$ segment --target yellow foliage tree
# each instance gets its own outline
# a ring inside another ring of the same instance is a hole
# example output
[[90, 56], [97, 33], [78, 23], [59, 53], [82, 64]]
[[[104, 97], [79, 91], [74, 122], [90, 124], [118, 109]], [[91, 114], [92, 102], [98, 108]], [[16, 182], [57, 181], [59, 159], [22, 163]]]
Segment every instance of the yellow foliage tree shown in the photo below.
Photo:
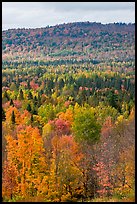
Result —
[[7, 110], [6, 113], [6, 121], [10, 126], [12, 124], [11, 119], [12, 112], [14, 111], [16, 124], [17, 125], [21, 123], [20, 113], [18, 109], [15, 107], [10, 106]]
[[73, 117], [73, 113], [71, 109], [67, 109], [65, 113], [64, 112], [60, 112], [58, 115], [60, 119], [70, 122], [68, 123], [71, 125], [74, 119]]
[[83, 157], [83, 154], [80, 152], [78, 144], [74, 141], [73, 137], [71, 136], [62, 135], [61, 137], [57, 136], [54, 136], [51, 141], [52, 145], [52, 157], [51, 161], [50, 178], [50, 195], [54, 201], [71, 201], [74, 196], [76, 192], [76, 189], [81, 188], [82, 188], [81, 177], [81, 172], [79, 168], [79, 163]]
[[[10, 166], [10, 168], [15, 168], [17, 173], [16, 177], [14, 179], [16, 180], [17, 184], [17, 189], [16, 194], [23, 196], [21, 197], [29, 196], [33, 196], [38, 194], [39, 186], [41, 184], [42, 180], [47, 173], [46, 170], [46, 161], [44, 153], [43, 142], [42, 138], [39, 132], [38, 128], [33, 128], [30, 126], [26, 126], [25, 130], [24, 127], [25, 126], [18, 128], [17, 135], [17, 139], [12, 139], [14, 138], [10, 135], [6, 135], [7, 145], [7, 161]], [[8, 194], [9, 189], [7, 187], [7, 191], [3, 194], [5, 195]], [[3, 186], [5, 186], [5, 183], [3, 183]]]

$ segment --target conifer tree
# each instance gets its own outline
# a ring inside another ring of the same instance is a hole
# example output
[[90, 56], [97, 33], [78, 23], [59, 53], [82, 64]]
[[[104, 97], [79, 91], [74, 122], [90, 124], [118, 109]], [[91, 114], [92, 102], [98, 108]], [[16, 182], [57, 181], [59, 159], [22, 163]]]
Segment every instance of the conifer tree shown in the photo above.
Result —
[[15, 116], [14, 111], [12, 111], [11, 120], [12, 124], [15, 124]]
[[5, 121], [6, 119], [6, 117], [4, 109], [2, 107], [2, 121]]
[[19, 95], [19, 99], [22, 100], [24, 99], [24, 97], [22, 89], [21, 88]]
[[32, 124], [34, 120], [33, 117], [33, 113], [31, 116], [31, 124]]
[[28, 110], [30, 113], [32, 110], [31, 105], [29, 104], [28, 103], [26, 110]]
[[38, 103], [38, 100], [36, 96], [34, 96], [34, 99], [33, 99], [35, 107]]
[[8, 91], [5, 91], [3, 97], [5, 101], [6, 102], [10, 100], [10, 98], [7, 92]]
[[31, 92], [29, 92], [28, 95], [28, 100], [34, 99], [33, 98], [33, 96]]
[[13, 106], [14, 108], [14, 104], [12, 99], [10, 99], [10, 106]]

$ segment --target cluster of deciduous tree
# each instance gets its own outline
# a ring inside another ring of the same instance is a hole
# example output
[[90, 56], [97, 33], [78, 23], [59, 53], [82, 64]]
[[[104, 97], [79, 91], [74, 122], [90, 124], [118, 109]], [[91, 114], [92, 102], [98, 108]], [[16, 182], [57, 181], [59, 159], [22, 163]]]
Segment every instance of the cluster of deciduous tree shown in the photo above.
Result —
[[[65, 24], [56, 26], [38, 29], [17, 29], [3, 31], [3, 52], [2, 75], [2, 193], [3, 201], [55, 201], [59, 202], [68, 201], [84, 201], [91, 200], [98, 197], [116, 197], [120, 200], [134, 201], [135, 193], [135, 157], [135, 126], [134, 122], [135, 102], [135, 82], [134, 41], [134, 24], [111, 24], [105, 25], [87, 22], [85, 23]], [[45, 57], [42, 53], [50, 55]]]
[[130, 24], [114, 23], [104, 25], [100, 23], [84, 22], [77, 23], [71, 23], [53, 26], [48, 27], [44, 28], [30, 29], [12, 29], [2, 32], [2, 36], [3, 58], [4, 58], [8, 55], [12, 58], [22, 60], [22, 58], [26, 59], [26, 58], [34, 60], [35, 59], [45, 58], [46, 55], [48, 60], [54, 58], [70, 59], [70, 56], [75, 58], [84, 58], [82, 57], [98, 59], [104, 61], [115, 58], [116, 60], [133, 59], [135, 54], [134, 52], [135, 30], [135, 24]]
[[[42, 104], [42, 100], [47, 100], [58, 104], [58, 99], [64, 102], [71, 97], [71, 103], [75, 103], [84, 104], [85, 102], [93, 106], [95, 106], [102, 102], [106, 105], [109, 105], [115, 108], [120, 112], [122, 112], [122, 108], [123, 102], [128, 103], [127, 111], [129, 112], [134, 102], [135, 86], [134, 71], [130, 72], [129, 67], [134, 66], [133, 63], [124, 63], [122, 64], [116, 63], [111, 65], [116, 67], [112, 69], [113, 70], [105, 69], [105, 64], [100, 63], [97, 65], [88, 64], [90, 65], [81, 64], [79, 65], [72, 65], [50, 66], [40, 65], [32, 66], [28, 67], [27, 62], [23, 65], [16, 63], [3, 64], [3, 76], [2, 80], [3, 92], [3, 102], [9, 101], [11, 99], [27, 99], [28, 97], [35, 106], [37, 108]], [[124, 74], [124, 71], [119, 72], [116, 68], [118, 65], [118, 69], [122, 70], [123, 66], [127, 66], [127, 70]], [[31, 96], [25, 97], [28, 93], [35, 96]], [[45, 96], [46, 99], [44, 99], [44, 94]], [[12, 96], [14, 92], [14, 97]]]
[[70, 103], [65, 103], [63, 107], [45, 102], [38, 109], [38, 115], [33, 112], [28, 105], [25, 109], [24, 99], [12, 100], [12, 102], [3, 104], [4, 107], [2, 116], [3, 122], [3, 178], [2, 187], [4, 200], [13, 199], [19, 199], [41, 197], [46, 201], [75, 201], [82, 199], [93, 198], [99, 196], [109, 196], [117, 194], [122, 197], [128, 194], [134, 194], [134, 110], [132, 109], [127, 119], [118, 113], [115, 108], [107, 107], [102, 104], [94, 108], [87, 104], [81, 106], [76, 103], [73, 105]]

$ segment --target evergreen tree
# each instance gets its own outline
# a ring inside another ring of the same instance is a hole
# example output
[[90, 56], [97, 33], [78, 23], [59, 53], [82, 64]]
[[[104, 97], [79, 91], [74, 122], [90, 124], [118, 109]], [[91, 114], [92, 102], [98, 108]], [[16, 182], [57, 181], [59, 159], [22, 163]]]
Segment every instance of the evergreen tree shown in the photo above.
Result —
[[31, 92], [29, 92], [28, 95], [28, 100], [34, 99], [33, 98], [33, 96]]
[[4, 101], [6, 102], [10, 100], [10, 98], [7, 92], [8, 91], [5, 91], [3, 97]]
[[114, 92], [115, 91], [111, 91], [108, 95], [107, 99], [108, 98], [109, 105], [117, 109], [117, 105], [118, 97]]
[[37, 107], [36, 107], [32, 110], [32, 114], [37, 115], [38, 115]]
[[36, 96], [34, 96], [33, 102], [34, 100], [34, 105], [37, 106], [38, 102], [38, 100]]
[[38, 102], [38, 107], [42, 106], [41, 105], [41, 97], [39, 93], [38, 94], [38, 100], [37, 98]]
[[30, 89], [31, 89], [30, 84], [29, 80], [28, 82], [27, 80], [27, 88]]
[[17, 95], [16, 96], [15, 94], [14, 99], [17, 100]]
[[12, 98], [10, 101], [10, 106], [13, 106], [14, 108], [14, 104]]
[[12, 111], [11, 120], [12, 124], [15, 124], [15, 115], [14, 111]]
[[38, 94], [38, 95], [42, 95], [44, 93], [42, 89], [41, 89]]
[[26, 110], [28, 110], [30, 113], [32, 110], [31, 105], [29, 104], [28, 103]]
[[31, 124], [32, 124], [34, 120], [33, 117], [33, 113], [31, 116]]
[[2, 107], [2, 121], [5, 121], [6, 119], [6, 115], [4, 109]]
[[24, 100], [24, 97], [22, 89], [21, 89], [19, 94], [19, 98], [20, 100]]

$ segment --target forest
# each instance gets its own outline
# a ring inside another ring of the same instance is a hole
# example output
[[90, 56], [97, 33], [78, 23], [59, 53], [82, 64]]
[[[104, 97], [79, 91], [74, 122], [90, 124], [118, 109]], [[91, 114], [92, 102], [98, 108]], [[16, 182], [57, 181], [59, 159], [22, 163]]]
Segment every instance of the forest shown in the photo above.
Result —
[[135, 24], [128, 24], [120, 23], [106, 24], [86, 22], [78, 22], [33, 29], [10, 29], [2, 32], [2, 202], [97, 202], [101, 201], [108, 202], [135, 202], [135, 32]]

